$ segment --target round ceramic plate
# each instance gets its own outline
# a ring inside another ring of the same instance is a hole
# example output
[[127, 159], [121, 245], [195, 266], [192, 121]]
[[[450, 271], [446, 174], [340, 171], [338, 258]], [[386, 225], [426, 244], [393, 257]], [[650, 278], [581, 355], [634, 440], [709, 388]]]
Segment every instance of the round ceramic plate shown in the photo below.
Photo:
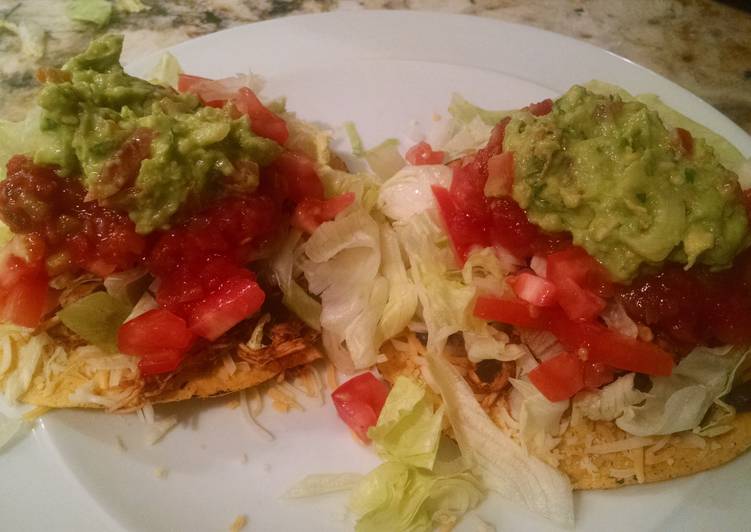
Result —
[[[492, 108], [511, 108], [563, 93], [570, 85], [595, 78], [620, 85], [634, 93], [653, 92], [682, 112], [731, 140], [747, 156], [751, 155], [751, 138], [706, 103], [656, 74], [608, 52], [562, 36], [522, 26], [472, 17], [404, 12], [339, 12], [330, 14], [286, 18], [232, 29], [187, 42], [170, 49], [188, 73], [215, 78], [253, 71], [266, 79], [265, 98], [286, 96], [289, 110], [340, 132], [343, 121], [355, 121], [367, 147], [393, 136], [405, 137], [429, 128], [436, 115], [445, 114], [452, 92], [459, 92], [473, 102]], [[180, 424], [153, 448], [144, 444], [144, 425], [134, 416], [112, 416], [91, 412], [67, 411], [48, 414], [36, 437], [38, 453], [53, 454], [74, 481], [63, 502], [80, 529], [97, 528], [100, 521], [113, 530], [225, 530], [238, 514], [247, 515], [252, 530], [351, 530], [344, 493], [306, 500], [288, 500], [280, 497], [292, 483], [310, 473], [367, 472], [379, 462], [371, 450], [354, 442], [329, 402], [322, 406], [306, 403], [306, 411], [280, 415], [267, 408], [261, 419], [275, 435], [275, 442], [264, 441], [226, 400], [187, 403], [157, 409], [158, 415], [176, 414]], [[751, 492], [745, 483], [751, 474], [751, 455], [718, 470], [664, 483], [576, 495], [577, 530], [729, 530], [746, 528], [751, 517]], [[554, 524], [492, 496], [474, 513], [501, 530], [557, 530]], [[133, 74], [146, 75], [161, 53], [129, 65]], [[29, 474], [39, 479], [54, 473], [37, 465]], [[75, 513], [77, 508], [90, 507], [92, 498], [100, 514]], [[474, 531], [479, 523], [469, 516], [460, 528]], [[339, 147], [346, 151], [349, 145], [340, 140]], [[35, 501], [36, 508], [51, 502]]]

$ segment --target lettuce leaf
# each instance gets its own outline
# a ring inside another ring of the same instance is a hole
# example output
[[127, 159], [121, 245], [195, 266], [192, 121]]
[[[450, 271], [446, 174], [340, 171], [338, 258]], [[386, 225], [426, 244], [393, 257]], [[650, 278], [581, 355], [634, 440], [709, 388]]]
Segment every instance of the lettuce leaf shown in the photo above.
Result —
[[567, 400], [555, 402], [548, 400], [529, 380], [510, 379], [513, 389], [510, 399], [511, 411], [513, 417], [518, 421], [520, 434], [526, 448], [536, 456], [549, 461], [551, 450], [559, 443], [555, 439], [560, 433], [561, 418], [571, 403]]
[[322, 224], [302, 247], [305, 257], [301, 266], [307, 280], [310, 292], [320, 296], [322, 308], [320, 319], [322, 331], [326, 332], [327, 351], [332, 351], [345, 344], [355, 369], [367, 368], [375, 364], [381, 340], [378, 324], [388, 299], [388, 280], [379, 274], [381, 260], [380, 229], [376, 221], [361, 207], [357, 206], [349, 212], [339, 216], [335, 220]]
[[167, 52], [161, 56], [158, 63], [149, 73], [148, 78], [151, 83], [159, 84], [177, 89], [179, 77], [183, 71], [177, 59], [172, 54]]
[[402, 332], [414, 316], [418, 306], [417, 290], [408, 275], [402, 258], [402, 254], [396, 232], [387, 224], [381, 224], [381, 253], [382, 259], [381, 270], [389, 285], [388, 299], [379, 321], [379, 328], [384, 341]]
[[69, 18], [73, 20], [93, 23], [99, 27], [104, 27], [109, 23], [112, 13], [112, 4], [107, 0], [69, 0], [66, 11]]
[[311, 497], [341, 491], [347, 491], [352, 489], [363, 479], [363, 475], [356, 473], [340, 473], [338, 474], [317, 474], [309, 475], [297, 482], [287, 490], [283, 496], [286, 498], [300, 498]]
[[639, 436], [665, 435], [692, 429], [699, 427], [712, 404], [728, 393], [731, 388], [737, 368], [745, 362], [751, 349], [744, 347], [719, 350], [702, 347], [697, 347], [680, 362], [669, 377], [652, 377], [652, 387], [643, 405], [627, 407], [624, 414], [615, 421], [617, 426], [628, 433]]
[[483, 497], [483, 491], [477, 480], [470, 473], [458, 473], [450, 475], [437, 475], [428, 470], [397, 462], [386, 462], [367, 475], [354, 490], [351, 496], [349, 505], [350, 509], [358, 518], [355, 530], [359, 532], [401, 531], [408, 532], [429, 531], [439, 524], [456, 518], [477, 505]]
[[444, 165], [425, 165], [413, 166], [409, 165], [404, 167], [381, 185], [378, 198], [378, 209], [392, 220], [404, 220], [414, 215], [435, 207], [435, 202], [431, 186], [436, 185], [447, 187], [451, 185], [452, 173], [450, 168]]
[[114, 297], [105, 292], [95, 292], [66, 306], [57, 314], [63, 324], [90, 343], [106, 349], [116, 349], [118, 328], [124, 323], [132, 310], [132, 306], [120, 299]]
[[574, 399], [574, 408], [582, 415], [592, 420], [603, 420], [612, 421], [621, 416], [627, 408], [644, 400], [649, 395], [634, 388], [634, 373], [630, 373], [620, 377], [611, 383], [598, 390], [579, 393]]
[[388, 179], [401, 169], [406, 163], [399, 152], [399, 141], [396, 139], [387, 139], [377, 146], [368, 150], [364, 153], [364, 157], [373, 173], [382, 180]]
[[0, 179], [4, 179], [6, 175], [6, 166], [8, 161], [13, 155], [22, 154], [33, 157], [35, 163], [42, 164], [58, 165], [64, 168], [70, 167], [73, 155], [69, 145], [64, 136], [54, 132], [41, 130], [41, 120], [42, 110], [35, 106], [20, 123], [0, 120]]
[[572, 491], [568, 478], [561, 472], [530, 455], [501, 430], [487, 415], [477, 401], [470, 387], [449, 361], [439, 352], [431, 351], [428, 356], [428, 366], [441, 394], [455, 436], [464, 459], [472, 465], [473, 471], [483, 479], [484, 485], [509, 500], [520, 503], [537, 512], [563, 525], [572, 526], [574, 521]]
[[435, 461], [441, 434], [443, 418], [443, 406], [434, 412], [433, 404], [426, 388], [407, 377], [399, 376], [389, 394], [376, 424], [368, 430], [368, 435], [374, 444], [377, 453], [383, 459], [432, 470]]
[[471, 103], [458, 93], [454, 93], [450, 104], [448, 110], [454, 120], [462, 124], [467, 125], [478, 119], [488, 126], [494, 126], [504, 118], [510, 116], [511, 112], [499, 110], [496, 111], [484, 109]]
[[475, 289], [462, 283], [460, 272], [449, 267], [454, 264], [454, 258], [446, 236], [428, 211], [411, 217], [405, 221], [395, 223], [394, 227], [409, 259], [411, 277], [416, 287], [422, 315], [428, 334], [428, 351], [440, 352], [450, 334], [470, 328], [471, 311], [470, 307], [475, 296]]

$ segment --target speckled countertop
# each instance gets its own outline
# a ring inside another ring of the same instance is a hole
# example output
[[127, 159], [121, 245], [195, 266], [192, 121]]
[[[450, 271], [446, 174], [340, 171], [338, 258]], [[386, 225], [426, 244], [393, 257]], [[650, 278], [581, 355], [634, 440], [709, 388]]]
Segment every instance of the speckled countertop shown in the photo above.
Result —
[[[113, 15], [105, 29], [83, 22], [75, 22], [65, 16], [65, 0], [0, 0], [0, 117], [14, 119], [21, 117], [34, 91], [34, 72], [38, 66], [59, 64], [68, 56], [82, 49], [91, 37], [106, 30], [121, 32], [126, 36], [124, 55], [126, 61], [157, 49], [224, 28], [287, 15], [345, 9], [409, 9], [463, 13], [517, 22], [550, 30], [588, 41], [617, 53], [658, 72], [702, 97], [751, 133], [751, 13], [709, 0], [456, 0], [194, 0], [171, 1], [141, 0], [147, 8], [134, 13], [123, 6], [135, 4], [128, 0], [113, 0]], [[31, 31], [44, 32], [44, 50], [22, 50], [21, 40], [5, 26], [5, 22]]]

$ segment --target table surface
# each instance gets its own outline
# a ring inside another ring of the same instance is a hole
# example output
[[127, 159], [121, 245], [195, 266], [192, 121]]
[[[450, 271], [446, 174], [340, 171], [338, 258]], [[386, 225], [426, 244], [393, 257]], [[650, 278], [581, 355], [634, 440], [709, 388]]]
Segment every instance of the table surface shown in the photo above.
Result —
[[41, 59], [33, 59], [22, 52], [20, 40], [13, 33], [0, 30], [0, 118], [17, 120], [23, 117], [37, 86], [33, 73], [40, 66], [59, 65], [69, 56], [83, 49], [91, 38], [106, 31], [122, 32], [125, 36], [124, 61], [128, 61], [152, 51], [204, 34], [234, 26], [294, 14], [311, 13], [342, 9], [410, 9], [461, 13], [521, 23], [557, 32], [590, 42], [650, 68], [700, 96], [751, 134], [751, 13], [711, 0], [631, 0], [624, 2], [605, 0], [407, 0], [194, 0], [171, 1], [141, 0], [147, 9], [135, 13], [122, 10], [123, 0], [115, 0], [111, 21], [103, 29], [89, 23], [70, 20], [65, 14], [66, 2], [55, 0], [0, 0], [0, 20], [40, 28], [46, 32], [45, 53]]

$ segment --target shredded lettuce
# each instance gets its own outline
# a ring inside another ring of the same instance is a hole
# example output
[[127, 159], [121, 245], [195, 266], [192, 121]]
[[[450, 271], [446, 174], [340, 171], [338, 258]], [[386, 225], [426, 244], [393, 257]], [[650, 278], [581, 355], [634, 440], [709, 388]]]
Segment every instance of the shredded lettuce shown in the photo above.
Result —
[[430, 212], [415, 215], [404, 221], [395, 223], [394, 227], [409, 259], [411, 277], [416, 287], [423, 320], [428, 332], [428, 349], [437, 352], [442, 350], [446, 340], [451, 334], [469, 328], [470, 307], [475, 295], [475, 289], [462, 283], [460, 273], [449, 267], [455, 262], [446, 236], [436, 222], [430, 216]]
[[366, 152], [364, 148], [362, 140], [356, 127], [354, 123], [350, 121], [344, 123], [345, 132], [350, 142], [352, 155], [359, 158], [365, 156]]
[[448, 108], [449, 112], [454, 120], [465, 125], [471, 124], [475, 120], [479, 118], [482, 122], [489, 126], [494, 126], [504, 118], [510, 115], [511, 111], [497, 111], [487, 110], [473, 104], [457, 93], [454, 93]]
[[563, 525], [572, 526], [574, 521], [572, 491], [568, 478], [561, 472], [530, 455], [495, 425], [478, 403], [470, 387], [447, 359], [439, 352], [431, 351], [428, 356], [428, 366], [443, 399], [450, 422], [464, 459], [468, 461], [487, 487], [509, 500], [517, 502]]
[[11, 335], [12, 337], [9, 341], [10, 346], [11, 368], [4, 377], [4, 395], [6, 400], [12, 404], [16, 402], [20, 396], [27, 391], [36, 372], [43, 355], [53, 348], [52, 340], [44, 333], [32, 334], [32, 330], [3, 325], [0, 328], [0, 335]]
[[278, 284], [283, 294], [282, 303], [309, 326], [316, 330], [321, 331], [321, 304], [303, 289], [295, 279], [294, 265], [298, 254], [302, 252], [300, 242], [303, 234], [298, 230], [292, 229], [289, 234], [284, 244], [271, 263]]
[[574, 399], [574, 408], [582, 415], [592, 420], [604, 420], [611, 421], [621, 416], [627, 408], [644, 400], [649, 395], [634, 388], [634, 373], [630, 373], [620, 377], [613, 382], [596, 391], [589, 391], [578, 394]]
[[700, 426], [710, 407], [731, 389], [737, 368], [743, 364], [751, 351], [748, 347], [738, 347], [719, 351], [703, 347], [697, 347], [678, 364], [670, 377], [652, 377], [652, 387], [643, 405], [627, 407], [623, 415], [615, 421], [618, 427], [631, 434], [639, 436], [665, 435], [692, 429]]
[[399, 141], [396, 139], [387, 139], [375, 147], [366, 151], [364, 157], [373, 173], [382, 180], [388, 179], [403, 167], [406, 163], [399, 152]]
[[402, 332], [414, 316], [418, 306], [417, 289], [408, 276], [404, 263], [398, 239], [394, 230], [387, 224], [381, 224], [381, 253], [382, 259], [381, 270], [389, 285], [388, 299], [379, 321], [379, 328], [384, 341]]
[[42, 112], [40, 108], [34, 107], [22, 122], [13, 122], [0, 120], [0, 179], [4, 179], [6, 175], [6, 164], [13, 155], [22, 154], [32, 156], [36, 164], [47, 164], [68, 167], [71, 153], [66, 146], [66, 142], [62, 136], [49, 131], [42, 131], [41, 126], [41, 116]]
[[327, 130], [319, 128], [308, 122], [298, 119], [294, 113], [285, 112], [282, 115], [287, 125], [289, 137], [285, 145], [289, 150], [299, 152], [304, 154], [313, 160], [320, 166], [330, 165], [331, 155], [329, 148], [329, 142], [332, 134]]
[[548, 460], [550, 456], [550, 451], [559, 443], [555, 438], [560, 434], [561, 418], [569, 406], [569, 400], [554, 402], [549, 401], [529, 380], [510, 379], [513, 389], [510, 399], [511, 411], [512, 416], [518, 421], [520, 434], [526, 448], [536, 456]]
[[146, 5], [140, 0], [115, 0], [115, 6], [118, 11], [130, 13], [139, 13], [142, 11], [150, 9], [150, 6]]
[[444, 165], [425, 165], [413, 166], [409, 165], [402, 168], [381, 185], [378, 198], [378, 207], [388, 218], [395, 220], [405, 220], [411, 216], [435, 207], [435, 202], [431, 186], [436, 185], [447, 187], [451, 185], [452, 173], [450, 168]]
[[112, 13], [112, 5], [110, 1], [106, 0], [69, 0], [66, 11], [69, 18], [78, 21], [89, 22], [101, 27], [106, 26], [110, 21]]
[[283, 496], [286, 498], [300, 498], [311, 497], [341, 491], [348, 491], [355, 487], [363, 478], [363, 474], [353, 473], [342, 473], [338, 474], [314, 474], [306, 476], [288, 489]]
[[397, 462], [386, 462], [367, 475], [354, 490], [351, 496], [349, 506], [351, 510], [358, 518], [355, 530], [359, 532], [403, 531], [416, 532], [421, 531], [428, 532], [438, 525], [452, 521], [476, 506], [483, 498], [482, 488], [476, 479], [469, 473], [458, 473], [450, 475], [438, 475], [427, 470]]
[[105, 278], [103, 283], [106, 290], [109, 295], [129, 305], [133, 305], [138, 302], [152, 281], [152, 279], [145, 268], [134, 268], [132, 269], [115, 273], [110, 275]]
[[327, 351], [335, 351], [344, 344], [350, 355], [355, 369], [367, 368], [375, 364], [381, 340], [378, 324], [388, 299], [388, 282], [379, 272], [381, 260], [380, 229], [376, 221], [361, 207], [357, 206], [349, 212], [321, 225], [303, 246], [305, 257], [301, 265], [308, 283], [308, 289], [321, 298], [321, 329], [326, 332]]
[[179, 76], [183, 71], [177, 59], [172, 54], [167, 52], [162, 55], [158, 63], [150, 72], [148, 76], [151, 83], [159, 84], [177, 89]]
[[426, 388], [407, 377], [399, 376], [388, 396], [379, 417], [377, 424], [369, 429], [368, 434], [372, 441], [379, 456], [386, 461], [395, 461], [405, 464], [432, 470], [435, 461], [441, 435], [443, 416], [443, 406], [434, 412], [433, 404]]
[[0, 19], [0, 29], [4, 29], [13, 33], [21, 40], [21, 53], [33, 60], [39, 60], [44, 56], [46, 49], [46, 31], [39, 25], [31, 21], [23, 21], [17, 24], [4, 20]]
[[107, 349], [115, 349], [117, 342], [117, 330], [126, 321], [133, 307], [127, 303], [104, 292], [96, 292], [68, 305], [58, 312], [58, 316], [63, 324], [87, 341], [94, 345]]

